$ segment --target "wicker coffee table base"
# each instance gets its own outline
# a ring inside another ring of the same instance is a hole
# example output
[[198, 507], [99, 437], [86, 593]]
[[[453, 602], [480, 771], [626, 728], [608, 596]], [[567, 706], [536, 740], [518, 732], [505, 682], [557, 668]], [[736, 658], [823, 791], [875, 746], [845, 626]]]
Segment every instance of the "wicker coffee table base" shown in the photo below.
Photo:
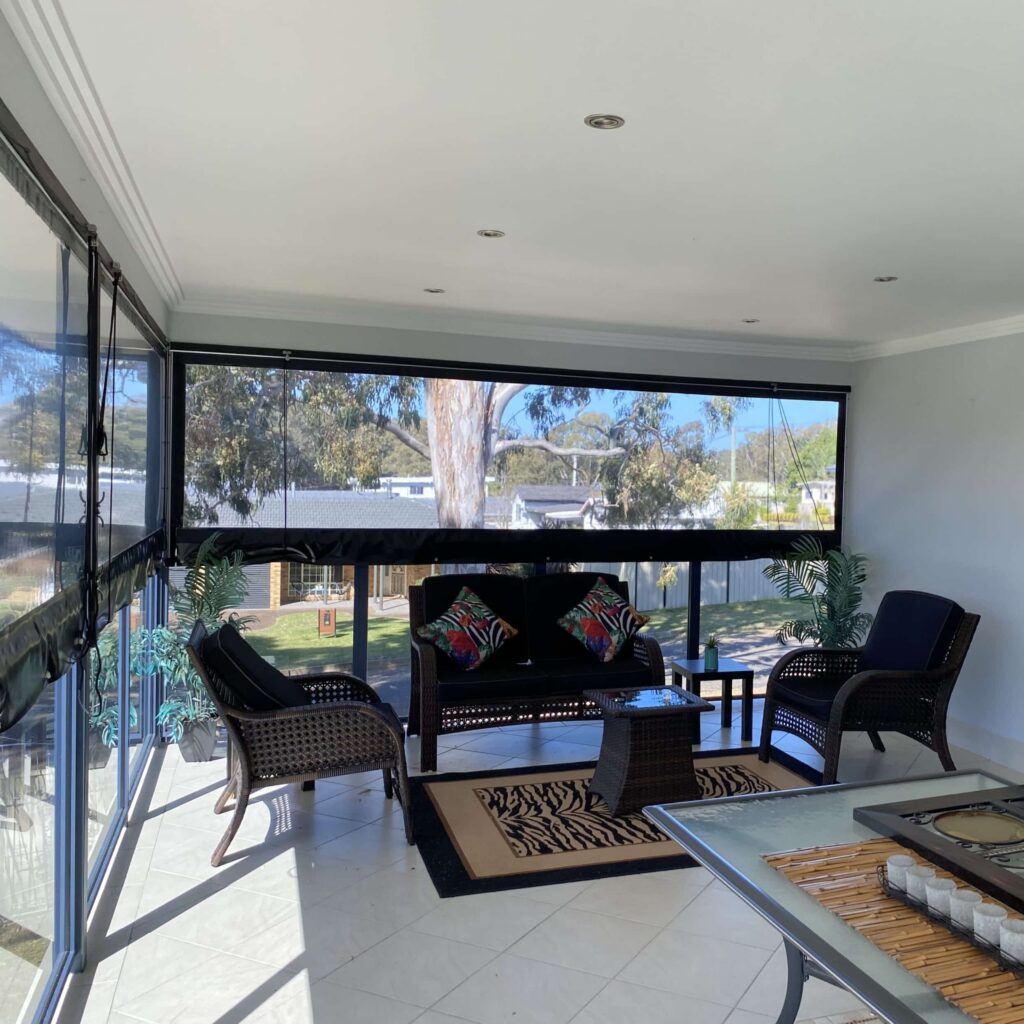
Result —
[[647, 805], [697, 799], [701, 794], [695, 771], [691, 747], [698, 716], [685, 708], [675, 714], [659, 716], [605, 716], [600, 754], [589, 790], [603, 798], [614, 816], [632, 813]]

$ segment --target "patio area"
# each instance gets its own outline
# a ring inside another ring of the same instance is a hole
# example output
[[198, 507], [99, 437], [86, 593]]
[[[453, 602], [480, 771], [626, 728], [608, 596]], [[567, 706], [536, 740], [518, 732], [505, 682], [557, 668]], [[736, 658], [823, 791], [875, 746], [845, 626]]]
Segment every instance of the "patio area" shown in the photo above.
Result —
[[[131, 1024], [343, 1021], [347, 1024], [506, 1024], [616, 1024], [624, 1019], [676, 1024], [683, 1012], [692, 1024], [770, 1024], [781, 1006], [786, 978], [780, 936], [700, 867], [440, 900], [415, 847], [407, 847], [396, 806], [384, 799], [378, 772], [319, 783], [312, 794], [288, 785], [257, 794], [234, 849], [219, 870], [209, 867], [209, 854], [224, 824], [211, 810], [223, 781], [224, 761], [186, 765], [173, 747], [154, 754], [161, 761], [137, 799], [108, 883], [90, 923], [91, 964], [72, 982], [59, 1019], [64, 1022]], [[524, 726], [441, 737], [440, 771], [464, 771], [594, 759], [602, 728], [596, 724]], [[939, 769], [934, 753], [895, 737], [885, 755], [874, 752], [865, 736], [849, 738], [842, 762], [844, 779], [855, 780], [929, 773]], [[801, 1017], [838, 1023], [863, 1018], [863, 1008], [841, 990], [812, 980], [803, 999]], [[738, 726], [720, 731], [717, 714], [703, 715], [702, 750], [737, 746]], [[955, 751], [960, 767], [982, 767], [1015, 779], [1021, 776], [963, 751]], [[814, 764], [815, 757], [798, 739], [783, 738], [779, 746]], [[409, 739], [410, 764], [417, 763], [418, 741]]]

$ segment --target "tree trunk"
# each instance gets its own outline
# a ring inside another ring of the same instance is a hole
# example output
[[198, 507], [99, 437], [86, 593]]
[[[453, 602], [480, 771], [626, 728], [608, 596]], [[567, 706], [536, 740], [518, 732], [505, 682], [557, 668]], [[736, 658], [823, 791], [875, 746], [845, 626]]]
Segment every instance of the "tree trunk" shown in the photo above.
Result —
[[425, 389], [428, 435], [439, 525], [443, 528], [483, 528], [486, 491], [485, 477], [488, 447], [487, 396], [486, 386], [483, 382], [446, 379], [426, 378]]

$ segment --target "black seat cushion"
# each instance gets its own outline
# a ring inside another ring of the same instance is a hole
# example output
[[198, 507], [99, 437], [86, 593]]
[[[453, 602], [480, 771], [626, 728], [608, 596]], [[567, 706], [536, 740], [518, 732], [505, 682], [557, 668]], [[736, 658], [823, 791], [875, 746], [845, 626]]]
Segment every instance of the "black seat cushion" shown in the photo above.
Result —
[[585, 689], [649, 687], [654, 685], [650, 667], [633, 658], [619, 658], [607, 663], [595, 662], [592, 658], [585, 661], [555, 661], [545, 660], [538, 663], [538, 668], [548, 673], [552, 686], [552, 692], [559, 692], [558, 687], [565, 684], [567, 688], [565, 692], [575, 692]]
[[[526, 661], [529, 657], [524, 629], [526, 624], [525, 593], [525, 580], [520, 577], [481, 573], [432, 576], [425, 578], [422, 583], [424, 602], [424, 623], [433, 622], [447, 611], [463, 587], [468, 587], [498, 616], [519, 632], [509, 639], [487, 659], [487, 666], [493, 669]], [[437, 651], [439, 670], [455, 669], [458, 664], [434, 644]]]
[[545, 696], [549, 694], [561, 692], [547, 673], [532, 665], [519, 665], [491, 667], [490, 661], [485, 667], [469, 672], [454, 668], [438, 669], [438, 690], [439, 702], [443, 705], [457, 705], [485, 701], [511, 700]]
[[883, 597], [864, 647], [859, 670], [922, 671], [941, 667], [954, 636], [965, 613], [961, 606], [949, 599], [918, 591], [892, 591]]
[[573, 636], [560, 625], [558, 620], [564, 616], [584, 598], [595, 584], [599, 577], [628, 602], [628, 585], [611, 574], [582, 572], [578, 573], [556, 573], [533, 577], [525, 580], [526, 610], [529, 657], [536, 662], [543, 660], [559, 660], [580, 662], [593, 668], [595, 664], [594, 656]]
[[827, 720], [834, 700], [845, 681], [832, 678], [793, 678], [775, 683], [772, 692], [774, 699], [781, 704], [793, 707], [819, 720]]
[[303, 687], [283, 674], [263, 659], [241, 636], [234, 626], [226, 624], [203, 641], [202, 658], [224, 683], [238, 697], [238, 706], [255, 711], [270, 711], [310, 704], [310, 698]]

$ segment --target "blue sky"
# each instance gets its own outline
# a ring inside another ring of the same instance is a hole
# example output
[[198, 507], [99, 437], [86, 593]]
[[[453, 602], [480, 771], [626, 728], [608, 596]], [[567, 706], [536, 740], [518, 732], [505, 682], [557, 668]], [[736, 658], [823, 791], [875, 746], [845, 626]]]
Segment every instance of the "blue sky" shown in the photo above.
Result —
[[[835, 421], [837, 416], [836, 402], [793, 399], [775, 400], [774, 409], [770, 411], [770, 400], [763, 398], [753, 399], [749, 408], [740, 413], [737, 419], [737, 437], [740, 442], [747, 431], [755, 432], [767, 430], [773, 412], [776, 430], [781, 430], [780, 402], [791, 427], [796, 430], [802, 427]], [[707, 396], [682, 394], [674, 394], [671, 399], [672, 418], [676, 425], [703, 419], [702, 405]], [[579, 412], [601, 412], [614, 415], [614, 403], [616, 395], [624, 393], [613, 390], [593, 391], [591, 402]], [[529, 390], [517, 396], [510, 405], [504, 421], [526, 430], [530, 422], [525, 408]], [[729, 448], [729, 437], [724, 435], [709, 439], [709, 446], [714, 449]]]

